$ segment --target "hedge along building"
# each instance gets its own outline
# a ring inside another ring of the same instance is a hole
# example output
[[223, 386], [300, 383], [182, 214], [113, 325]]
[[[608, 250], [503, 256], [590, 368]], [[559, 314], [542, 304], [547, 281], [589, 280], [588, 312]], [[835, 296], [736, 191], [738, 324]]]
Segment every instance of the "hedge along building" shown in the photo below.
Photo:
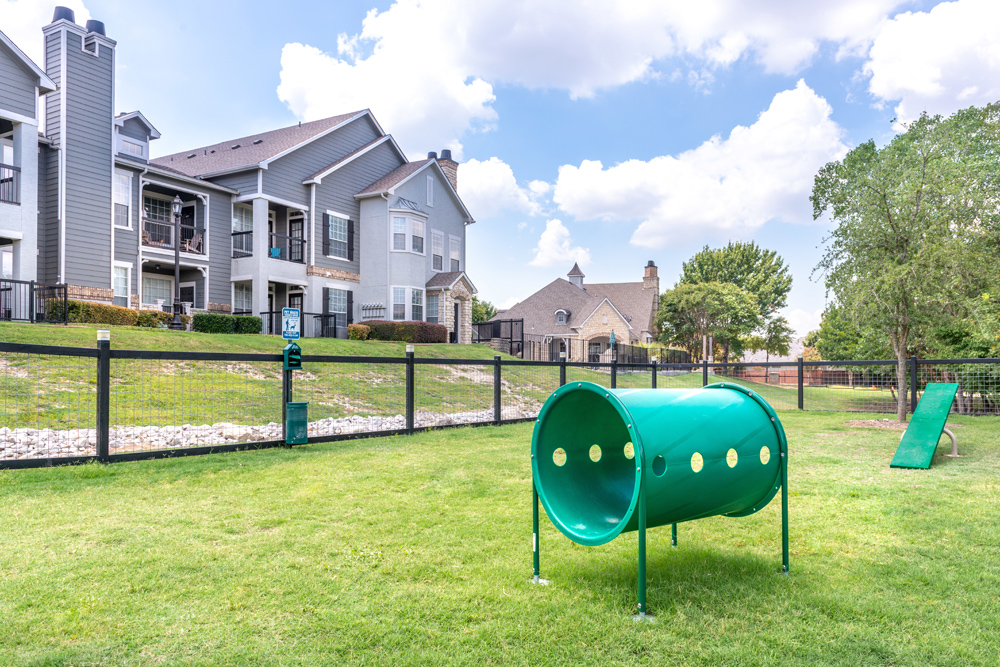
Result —
[[561, 352], [566, 352], [569, 361], [604, 361], [601, 357], [609, 350], [611, 332], [614, 332], [616, 343], [650, 343], [656, 336], [654, 321], [659, 303], [659, 279], [656, 265], [651, 259], [644, 268], [643, 280], [639, 282], [615, 283], [584, 283], [585, 275], [575, 263], [565, 279], [558, 278], [524, 300], [497, 314], [492, 320], [522, 319], [525, 339], [548, 346], [548, 355], [551, 360], [558, 360]]
[[[475, 221], [457, 194], [457, 166], [449, 151], [412, 163], [366, 109], [150, 159], [150, 147], [161, 134], [140, 111], [114, 115], [115, 47], [99, 20], [78, 26], [71, 10], [59, 7], [44, 30], [45, 71], [23, 56], [6, 59], [26, 73], [17, 96], [43, 97], [44, 133], [29, 132], [38, 154], [38, 183], [20, 182], [19, 199], [38, 203], [37, 224], [23, 223], [17, 243], [37, 241], [37, 268], [21, 260], [14, 278], [68, 284], [70, 297], [138, 307], [170, 306], [174, 299], [174, 252], [180, 248], [180, 300], [188, 309], [265, 315], [295, 306], [316, 317], [318, 325], [332, 320], [321, 315], [336, 315], [337, 330], [304, 322], [306, 333], [343, 334], [348, 322], [382, 318], [431, 320], [447, 324], [456, 341], [469, 342], [471, 335], [461, 324], [471, 318], [472, 283], [465, 274], [466, 228]], [[466, 293], [449, 287], [447, 305], [459, 304], [459, 317], [444, 307], [444, 294], [436, 275], [457, 273]], [[0, 86], [0, 140], [7, 99], [16, 97], [9, 86]], [[180, 232], [175, 234], [171, 203], [178, 196], [182, 202]], [[0, 248], [14, 238], [0, 229]]]

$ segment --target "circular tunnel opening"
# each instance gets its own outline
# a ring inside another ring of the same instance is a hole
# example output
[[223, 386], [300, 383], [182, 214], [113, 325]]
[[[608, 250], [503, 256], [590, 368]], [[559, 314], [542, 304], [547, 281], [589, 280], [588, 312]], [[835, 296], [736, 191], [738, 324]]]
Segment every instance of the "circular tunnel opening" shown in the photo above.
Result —
[[[637, 493], [638, 459], [629, 455], [634, 437], [630, 432], [627, 413], [614, 396], [601, 387], [587, 383], [575, 383], [565, 387], [550, 398], [540, 414], [533, 440], [538, 491], [546, 510], [553, 522], [567, 537], [581, 544], [596, 545], [608, 542], [624, 529], [631, 515]], [[563, 466], [553, 464], [553, 455], [558, 449], [566, 452]]]

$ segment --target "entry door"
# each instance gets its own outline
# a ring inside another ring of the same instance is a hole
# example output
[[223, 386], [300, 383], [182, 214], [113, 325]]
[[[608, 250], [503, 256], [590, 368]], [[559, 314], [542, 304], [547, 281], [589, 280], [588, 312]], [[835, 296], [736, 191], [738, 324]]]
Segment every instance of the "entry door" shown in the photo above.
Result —
[[460, 329], [460, 304], [456, 301], [453, 305], [453, 312], [454, 316], [453, 321], [454, 323], [452, 332], [453, 338], [452, 342], [457, 343], [460, 341], [459, 335]]
[[193, 307], [195, 301], [195, 285], [181, 285], [179, 292], [181, 302], [191, 303]]
[[290, 293], [288, 299], [289, 308], [294, 308], [299, 309], [301, 314], [303, 298], [302, 292], [297, 292], [295, 293]]

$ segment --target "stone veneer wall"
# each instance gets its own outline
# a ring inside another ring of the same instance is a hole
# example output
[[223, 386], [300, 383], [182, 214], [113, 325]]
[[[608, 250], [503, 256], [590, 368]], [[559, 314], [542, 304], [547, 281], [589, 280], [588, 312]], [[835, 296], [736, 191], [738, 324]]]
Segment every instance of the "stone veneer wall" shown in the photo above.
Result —
[[[609, 337], [611, 332], [614, 331], [617, 343], [630, 343], [629, 325], [615, 310], [609, 302], [603, 302], [578, 331], [579, 338], [584, 341], [600, 337]], [[586, 348], [586, 341], [583, 346]]]
[[67, 295], [69, 299], [105, 302], [109, 303], [113, 302], [114, 296], [114, 290], [110, 288], [86, 287], [87, 286], [67, 285]]
[[472, 340], [472, 295], [466, 287], [463, 281], [459, 281], [451, 290], [442, 290], [439, 308], [444, 308], [444, 316], [442, 322], [447, 328], [450, 333], [454, 328], [454, 309], [453, 305], [456, 301], [460, 304], [459, 317], [459, 344], [470, 344]]
[[360, 275], [355, 273], [334, 269], [328, 269], [312, 265], [307, 266], [307, 276], [315, 276], [360, 283]]

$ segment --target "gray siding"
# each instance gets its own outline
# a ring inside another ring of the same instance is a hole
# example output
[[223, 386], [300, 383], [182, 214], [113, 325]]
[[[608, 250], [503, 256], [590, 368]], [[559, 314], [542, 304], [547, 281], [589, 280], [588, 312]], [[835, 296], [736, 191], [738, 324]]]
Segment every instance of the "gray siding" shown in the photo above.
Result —
[[26, 71], [18, 58], [4, 46], [0, 44], [0, 108], [25, 116], [36, 118], [36, 110], [37, 93], [35, 84], [37, 80], [34, 75]]
[[61, 85], [66, 99], [65, 183], [66, 199], [66, 281], [75, 285], [111, 288], [111, 248], [112, 128], [113, 110], [112, 105], [113, 49], [101, 47], [97, 56], [83, 50], [81, 35], [67, 33], [67, 76]]
[[[46, 35], [45, 50], [45, 70], [47, 75], [56, 83], [57, 87], [61, 86], [61, 65], [60, 52], [61, 36], [59, 32]], [[63, 90], [58, 89], [46, 95], [45, 111], [46, 115], [45, 131], [48, 138], [58, 143], [61, 139], [61, 128], [59, 124], [59, 112]]]
[[58, 152], [43, 143], [39, 148], [38, 211], [38, 258], [37, 273], [39, 282], [55, 283], [58, 278]]
[[141, 170], [127, 169], [117, 165], [117, 170], [132, 173], [132, 188], [130, 202], [130, 214], [131, 230], [115, 226], [115, 248], [114, 261], [129, 262], [133, 265], [130, 294], [138, 294], [138, 250], [139, 232], [141, 228], [141, 208], [139, 175]]
[[240, 191], [240, 195], [253, 194], [257, 192], [258, 180], [257, 172], [260, 170], [255, 168], [250, 170], [207, 179], [216, 184]]
[[143, 142], [147, 142], [149, 137], [147, 128], [142, 122], [134, 118], [130, 118], [124, 122], [119, 129], [119, 133], [123, 136], [131, 138]]
[[[449, 271], [449, 235], [461, 238], [460, 270], [466, 271], [465, 257], [466, 251], [464, 215], [456, 200], [447, 194], [449, 187], [435, 168], [431, 166], [418, 174], [396, 191], [396, 195], [415, 202], [429, 214], [425, 236], [426, 259], [425, 280], [429, 280], [434, 273], [432, 269], [432, 231], [442, 232], [444, 236], [444, 246], [443, 271]], [[428, 174], [434, 179], [434, 207], [427, 206], [426, 189], [426, 178]]]
[[[403, 163], [394, 150], [387, 144], [382, 144], [336, 171], [325, 179], [316, 189], [316, 266], [360, 273], [361, 237], [369, 233], [368, 223], [362, 223], [360, 203], [354, 195]], [[348, 215], [355, 222], [354, 261], [350, 262], [327, 257], [322, 254], [322, 215], [327, 209]]]
[[271, 163], [263, 175], [264, 194], [308, 205], [308, 188], [301, 183], [305, 179], [356, 149], [377, 139], [380, 135], [367, 115]]
[[231, 287], [230, 282], [232, 262], [232, 196], [226, 193], [210, 192], [209, 235], [211, 243], [209, 300], [216, 303], [231, 304]]

